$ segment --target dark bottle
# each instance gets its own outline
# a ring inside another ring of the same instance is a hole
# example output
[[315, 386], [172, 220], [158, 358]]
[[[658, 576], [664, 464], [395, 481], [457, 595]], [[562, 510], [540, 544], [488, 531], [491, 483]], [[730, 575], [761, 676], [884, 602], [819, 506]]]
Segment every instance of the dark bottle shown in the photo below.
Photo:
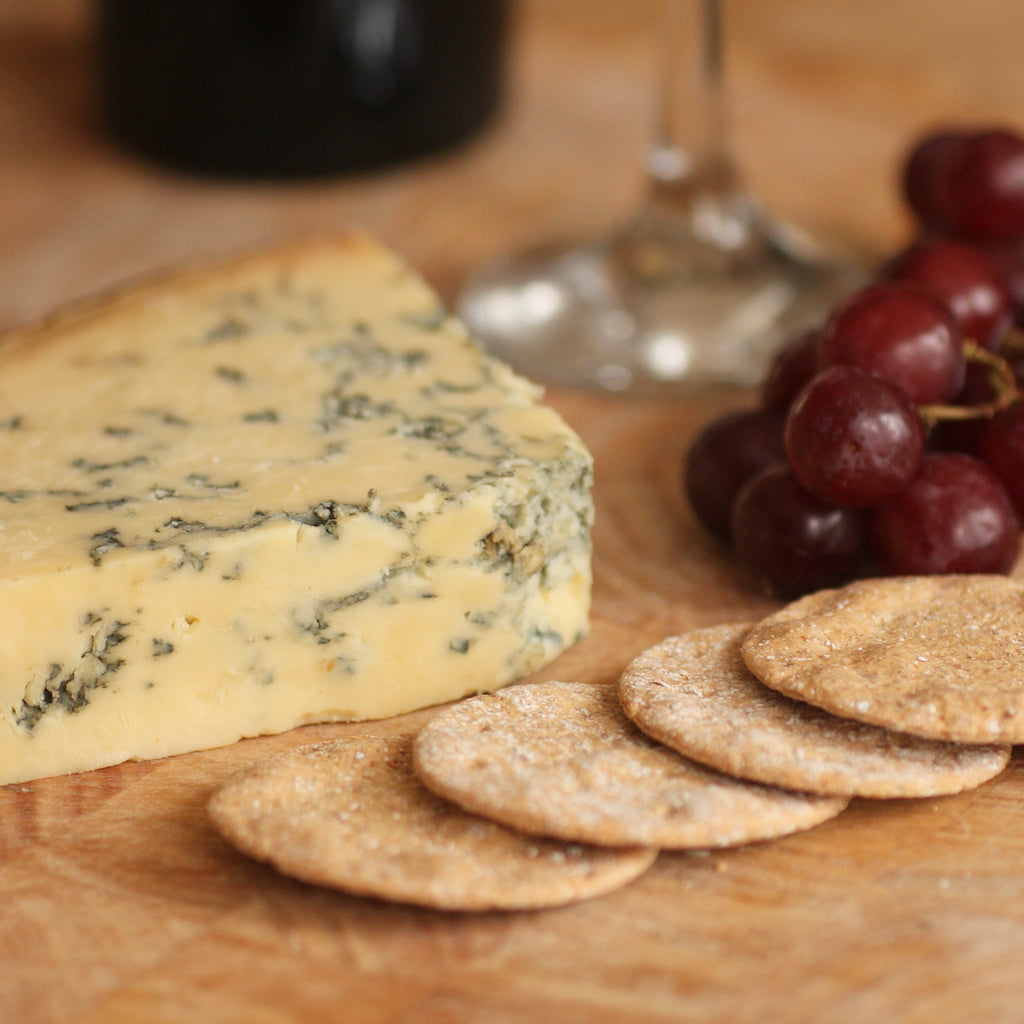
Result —
[[293, 177], [366, 171], [432, 153], [468, 138], [487, 122], [500, 100], [507, 0], [97, 0], [97, 36], [101, 102], [107, 126], [119, 141], [160, 162], [199, 172], [246, 177]]

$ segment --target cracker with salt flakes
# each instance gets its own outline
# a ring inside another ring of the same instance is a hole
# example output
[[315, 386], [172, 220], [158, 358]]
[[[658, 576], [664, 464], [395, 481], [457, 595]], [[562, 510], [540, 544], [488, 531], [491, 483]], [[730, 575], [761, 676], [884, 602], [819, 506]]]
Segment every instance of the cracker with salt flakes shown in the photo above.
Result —
[[646, 733], [684, 755], [723, 772], [779, 786], [831, 794], [876, 798], [903, 798], [947, 795], [975, 787], [999, 774], [1010, 760], [1009, 745], [968, 745], [921, 738], [842, 718], [767, 688], [753, 676], [742, 659], [741, 646], [753, 626], [745, 623], [710, 627], [669, 638], [643, 652], [628, 665], [619, 682], [619, 696], [626, 714]]
[[1016, 580], [996, 575], [950, 575], [863, 580], [799, 599], [754, 625], [741, 647], [745, 664], [761, 682], [785, 695], [811, 703], [840, 716], [923, 737], [967, 743], [1014, 744], [1024, 741], [1024, 586]]
[[597, 848], [530, 837], [470, 814], [428, 792], [415, 779], [410, 764], [412, 734], [347, 739], [302, 747], [259, 762], [233, 776], [215, 792], [208, 807], [213, 822], [222, 835], [242, 852], [300, 880], [364, 896], [452, 911], [519, 910], [561, 905], [607, 893], [635, 879], [653, 863], [657, 850]]
[[724, 847], [781, 836], [812, 827], [838, 814], [848, 803], [845, 798], [797, 793], [731, 778], [692, 762], [647, 737], [630, 722], [622, 711], [614, 684], [547, 682], [512, 687], [497, 693], [470, 698], [441, 711], [419, 732], [414, 745], [414, 770], [427, 787], [468, 810], [530, 833], [598, 844], [647, 844], [669, 849]]

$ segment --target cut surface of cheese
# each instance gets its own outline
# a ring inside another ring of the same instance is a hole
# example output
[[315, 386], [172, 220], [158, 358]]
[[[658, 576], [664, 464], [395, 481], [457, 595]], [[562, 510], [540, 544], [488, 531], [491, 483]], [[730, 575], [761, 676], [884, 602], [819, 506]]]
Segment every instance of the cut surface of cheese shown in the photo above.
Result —
[[313, 722], [380, 718], [502, 686], [542, 666], [587, 632], [590, 597], [591, 457], [580, 440], [531, 385], [477, 348], [424, 282], [388, 251], [358, 234], [259, 254], [138, 286], [21, 331], [0, 346], [0, 773], [0, 784], [212, 747]]

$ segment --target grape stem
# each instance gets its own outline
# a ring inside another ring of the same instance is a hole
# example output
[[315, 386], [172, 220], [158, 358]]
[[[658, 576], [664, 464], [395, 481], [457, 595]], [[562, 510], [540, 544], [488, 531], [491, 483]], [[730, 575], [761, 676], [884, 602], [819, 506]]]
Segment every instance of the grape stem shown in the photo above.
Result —
[[972, 341], [965, 341], [962, 347], [965, 358], [969, 361], [985, 364], [989, 371], [989, 379], [995, 395], [991, 401], [974, 405], [925, 404], [918, 407], [919, 414], [929, 427], [941, 421], [991, 418], [1014, 403], [1020, 394], [1014, 373], [1007, 360]]
[[1019, 355], [1024, 353], [1024, 329], [1016, 327], [1011, 327], [1006, 333], [1001, 344], [1001, 350], [1013, 354]]

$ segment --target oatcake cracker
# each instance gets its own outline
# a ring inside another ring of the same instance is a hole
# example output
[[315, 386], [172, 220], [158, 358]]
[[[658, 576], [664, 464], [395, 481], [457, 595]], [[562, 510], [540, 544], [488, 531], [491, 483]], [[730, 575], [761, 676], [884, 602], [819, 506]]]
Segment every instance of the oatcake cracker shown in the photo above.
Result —
[[879, 798], [933, 796], [958, 792], [978, 785], [1000, 773], [1010, 758], [1010, 747], [955, 744], [916, 737], [837, 717], [810, 704], [794, 701], [762, 685], [746, 668], [740, 648], [750, 629], [750, 624], [733, 624], [707, 628], [666, 639], [632, 660], [619, 681], [619, 696], [626, 714], [647, 734], [688, 757], [726, 773], [779, 786], [831, 794]]
[[495, 694], [470, 698], [441, 712], [422, 729], [414, 745], [414, 771], [430, 789], [470, 810], [531, 833], [600, 844], [651, 845], [674, 849], [729, 846], [803, 830], [837, 815], [846, 806], [846, 799], [800, 794], [732, 779], [691, 762], [642, 734], [623, 714], [614, 685], [551, 682], [512, 687]]
[[359, 738], [314, 744], [259, 762], [230, 779], [213, 796], [209, 809], [213, 822], [226, 839], [247, 854], [301, 880], [362, 895], [448, 910], [531, 909], [568, 903], [609, 892], [639, 876], [657, 857], [654, 849], [602, 849], [532, 838], [469, 814], [429, 793], [417, 782], [410, 769], [411, 734], [387, 737]]
[[1005, 576], [952, 575], [865, 580], [799, 599], [753, 627], [741, 649], [750, 671], [769, 687], [842, 716], [921, 736], [970, 743], [1018, 743], [1024, 740], [1024, 585]]

